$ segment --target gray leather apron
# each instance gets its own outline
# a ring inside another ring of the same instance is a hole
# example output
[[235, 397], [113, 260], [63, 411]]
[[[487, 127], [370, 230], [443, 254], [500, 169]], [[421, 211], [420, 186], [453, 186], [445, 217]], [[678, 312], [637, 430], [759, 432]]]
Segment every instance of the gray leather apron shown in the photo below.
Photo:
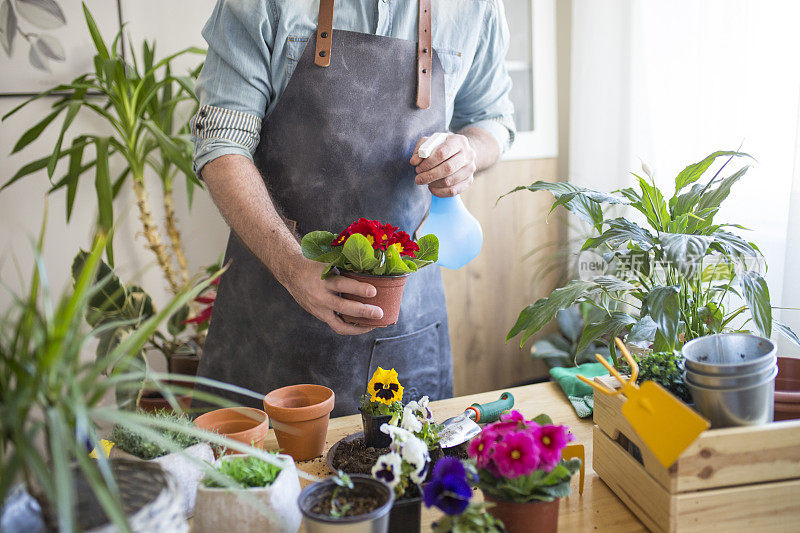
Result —
[[[432, 52], [430, 108], [417, 108], [417, 42], [335, 29], [327, 68], [315, 65], [318, 33], [311, 37], [278, 104], [264, 122], [255, 160], [275, 203], [287, 218], [296, 221], [298, 234], [321, 229], [338, 232], [360, 217], [388, 222], [411, 234], [420, 226], [430, 204], [429, 191], [414, 182], [415, 170], [408, 162], [419, 137], [445, 130], [444, 74], [436, 53]], [[355, 413], [370, 377], [377, 367], [395, 368], [405, 389], [405, 401], [428, 395], [435, 400], [452, 396], [452, 364], [444, 293], [439, 268], [433, 264], [408, 277], [398, 324], [357, 336], [341, 336], [301, 308], [233, 232], [227, 245], [226, 262], [231, 261], [230, 269], [222, 276], [198, 375], [241, 386], [261, 394], [290, 384], [313, 383], [331, 387], [337, 396], [333, 416]], [[248, 406], [261, 407], [259, 400], [213, 391]]]

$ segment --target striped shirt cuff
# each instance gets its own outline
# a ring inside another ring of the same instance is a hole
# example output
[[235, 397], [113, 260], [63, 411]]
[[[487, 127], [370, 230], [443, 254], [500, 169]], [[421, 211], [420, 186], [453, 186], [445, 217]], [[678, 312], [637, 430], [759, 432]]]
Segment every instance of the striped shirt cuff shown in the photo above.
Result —
[[204, 105], [190, 121], [192, 135], [201, 140], [225, 140], [239, 145], [253, 153], [257, 147], [260, 137], [261, 119], [256, 116], [246, 113], [209, 105]]

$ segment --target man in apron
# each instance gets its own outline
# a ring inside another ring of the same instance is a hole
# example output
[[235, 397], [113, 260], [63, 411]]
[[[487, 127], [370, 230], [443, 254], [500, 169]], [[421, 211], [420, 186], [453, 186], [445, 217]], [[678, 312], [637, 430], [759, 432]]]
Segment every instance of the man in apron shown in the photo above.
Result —
[[[452, 366], [444, 293], [439, 268], [432, 265], [408, 277], [398, 324], [373, 330], [345, 323], [339, 315], [381, 317], [381, 308], [342, 299], [341, 293], [373, 296], [373, 286], [338, 276], [320, 280], [323, 265], [303, 258], [298, 237], [314, 229], [338, 232], [358, 218], [378, 219], [413, 234], [426, 216], [431, 194], [443, 197], [456, 195], [472, 184], [474, 172], [491, 166], [513, 140], [512, 107], [508, 98], [511, 83], [504, 66], [508, 32], [501, 0], [420, 0], [338, 0], [296, 0], [220, 0], [203, 32], [210, 50], [197, 87], [201, 108], [192, 121], [196, 168], [232, 230], [225, 255], [230, 269], [222, 276], [198, 374], [264, 394], [278, 387], [301, 383], [323, 384], [336, 392], [335, 416], [355, 413], [368, 380], [377, 367], [397, 369], [408, 401], [428, 394], [434, 400], [452, 396]], [[454, 131], [429, 159], [421, 160], [415, 150], [426, 136], [449, 128]], [[213, 390], [242, 404], [260, 407], [260, 400]]]

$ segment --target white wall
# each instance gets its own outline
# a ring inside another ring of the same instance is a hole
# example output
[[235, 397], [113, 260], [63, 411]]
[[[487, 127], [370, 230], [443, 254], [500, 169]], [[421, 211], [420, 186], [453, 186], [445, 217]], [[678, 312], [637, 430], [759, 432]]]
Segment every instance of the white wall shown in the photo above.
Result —
[[[27, 284], [33, 262], [30, 242], [37, 235], [45, 207], [45, 194], [49, 186], [46, 173], [42, 171], [28, 177], [0, 193], [0, 276], [4, 284], [18, 291], [20, 282], [15, 263], [19, 264], [23, 286]], [[158, 56], [162, 56], [187, 46], [206, 46], [199, 33], [214, 4], [214, 0], [126, 0], [123, 5], [123, 16], [128, 23], [127, 32], [138, 46], [142, 38], [156, 39]], [[49, 215], [44, 256], [51, 286], [59, 290], [69, 282], [69, 264], [79, 248], [90, 245], [90, 231], [96, 216], [96, 204], [92, 172], [86, 172], [79, 187], [71, 224], [65, 225], [65, 192], [61, 191], [49, 196]], [[115, 216], [119, 222], [115, 244], [116, 262], [120, 273], [126, 281], [137, 280], [161, 302], [166, 294], [165, 285], [143, 238], [137, 235], [139, 225], [131, 189], [124, 189], [115, 205]], [[176, 207], [190, 265], [196, 269], [214, 261], [224, 249], [228, 230], [207, 195], [201, 191], [196, 191], [193, 209], [188, 211], [183, 186], [176, 188]], [[44, 116], [53, 100], [43, 98], [0, 124], [0, 182], [5, 183], [21, 166], [50, 152], [57, 137], [60, 121], [54, 124], [34, 143], [20, 153], [7, 157], [20, 134]], [[78, 118], [74, 123], [64, 146], [77, 134], [90, 131], [95, 132], [104, 125], [89, 114]], [[160, 221], [164, 218], [160, 207], [160, 188], [157, 181], [148, 181], [155, 218]], [[0, 97], [0, 115], [4, 114], [24, 100], [20, 98]], [[75, 23], [68, 28], [85, 36], [87, 48], [92, 45], [83, 24]], [[6, 309], [10, 298], [8, 291], [0, 289], [0, 310]], [[182, 64], [184, 68], [201, 61], [199, 55]], [[113, 37], [111, 29], [101, 28], [107, 41]]]

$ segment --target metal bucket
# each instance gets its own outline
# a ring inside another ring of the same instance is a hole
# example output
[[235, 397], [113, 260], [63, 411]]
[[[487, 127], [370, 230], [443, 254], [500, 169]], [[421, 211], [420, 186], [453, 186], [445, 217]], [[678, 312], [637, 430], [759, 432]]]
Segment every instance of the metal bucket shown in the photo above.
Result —
[[772, 342], [764, 338], [749, 334], [729, 333], [700, 337], [685, 344], [682, 350], [685, 362], [686, 369], [694, 373], [726, 376], [756, 373], [775, 362], [776, 348]]
[[773, 357], [770, 363], [754, 372], [745, 374], [725, 375], [711, 375], [692, 371], [687, 368], [684, 374], [684, 381], [690, 382], [702, 387], [728, 389], [746, 387], [760, 383], [766, 379], [777, 365], [777, 357]]
[[745, 387], [724, 389], [704, 387], [695, 384], [687, 380], [686, 383], [692, 395], [697, 410], [710, 420], [713, 428], [756, 425], [772, 423], [774, 414], [774, 396], [775, 380], [778, 370], [776, 366], [765, 380], [757, 384]]

